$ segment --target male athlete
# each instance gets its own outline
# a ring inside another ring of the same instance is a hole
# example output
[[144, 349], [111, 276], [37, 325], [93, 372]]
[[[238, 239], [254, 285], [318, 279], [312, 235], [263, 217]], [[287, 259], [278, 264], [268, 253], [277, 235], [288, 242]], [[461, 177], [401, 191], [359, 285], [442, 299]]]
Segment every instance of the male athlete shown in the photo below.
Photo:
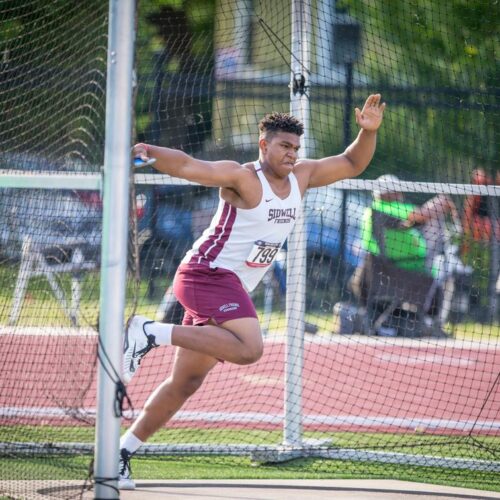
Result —
[[259, 160], [241, 165], [233, 161], [204, 161], [195, 159], [181, 151], [141, 143], [134, 146], [133, 155], [144, 160], [156, 158], [155, 168], [161, 172], [206, 186], [220, 188], [220, 202], [210, 226], [194, 244], [178, 268], [173, 285], [175, 295], [186, 311], [182, 325], [163, 324], [135, 315], [129, 323], [125, 336], [123, 376], [128, 383], [137, 370], [143, 356], [152, 348], [162, 345], [177, 346], [172, 373], [149, 397], [140, 415], [120, 440], [120, 489], [133, 489], [135, 485], [130, 473], [130, 458], [145, 441], [168, 421], [201, 385], [209, 371], [221, 360], [242, 365], [254, 363], [261, 357], [263, 350], [262, 336], [255, 308], [249, 294], [260, 281], [291, 231], [300, 212], [302, 199], [307, 189], [326, 185], [361, 174], [369, 164], [375, 151], [377, 130], [381, 124], [385, 105], [378, 94], [368, 96], [362, 110], [355, 109], [356, 121], [361, 129], [356, 139], [342, 154], [317, 160], [297, 159], [303, 127], [297, 119], [287, 114], [273, 113], [263, 118], [259, 124]]

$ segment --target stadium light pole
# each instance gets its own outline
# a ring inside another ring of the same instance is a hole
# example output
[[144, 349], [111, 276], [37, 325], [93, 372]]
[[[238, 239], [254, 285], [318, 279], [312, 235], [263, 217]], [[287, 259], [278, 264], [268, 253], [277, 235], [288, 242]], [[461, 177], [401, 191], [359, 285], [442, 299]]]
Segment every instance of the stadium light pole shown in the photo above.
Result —
[[[353, 61], [345, 61], [345, 67], [346, 72], [345, 79], [344, 118], [343, 123], [343, 145], [345, 149], [351, 144], [351, 118], [353, 98]], [[339, 247], [340, 251], [340, 266], [341, 270], [340, 281], [341, 290], [344, 291], [344, 285], [347, 280], [347, 265], [346, 261], [347, 241], [347, 205], [348, 199], [347, 192], [344, 188], [342, 191], [341, 214], [340, 237]]]
[[98, 375], [98, 400], [95, 445], [94, 475], [95, 479], [95, 498], [104, 499], [120, 498], [117, 486], [120, 427], [120, 417], [116, 410], [116, 372], [121, 378], [123, 325], [125, 298], [129, 196], [129, 172], [130, 166], [133, 59], [135, 36], [134, 20], [135, 12], [135, 0], [109, 0], [108, 46], [104, 169], [103, 192], [103, 226], [101, 258], [100, 309], [99, 323], [100, 335]]
[[[286, 313], [287, 327], [284, 408], [284, 446], [302, 447], [302, 377], [305, 322], [306, 234], [305, 220], [303, 214], [297, 220], [294, 230], [288, 239], [287, 265]], [[308, 152], [310, 112], [308, 89], [310, 58], [311, 0], [294, 0], [292, 6], [291, 70], [291, 82], [290, 107], [291, 113], [304, 123], [304, 134], [301, 138], [300, 158], [307, 158]]]
[[[354, 63], [361, 57], [361, 24], [356, 20], [350, 16], [342, 12], [336, 12], [333, 17], [334, 18], [333, 29], [333, 41], [332, 60], [334, 64], [345, 67], [345, 89], [344, 108], [343, 131], [343, 145], [346, 149], [351, 142], [351, 118], [353, 111], [353, 100], [354, 80], [353, 75]], [[347, 230], [347, 204], [348, 198], [346, 190], [342, 189], [340, 237], [339, 248], [340, 248], [341, 284], [341, 288], [343, 291], [346, 280], [346, 260], [347, 240], [346, 236]]]

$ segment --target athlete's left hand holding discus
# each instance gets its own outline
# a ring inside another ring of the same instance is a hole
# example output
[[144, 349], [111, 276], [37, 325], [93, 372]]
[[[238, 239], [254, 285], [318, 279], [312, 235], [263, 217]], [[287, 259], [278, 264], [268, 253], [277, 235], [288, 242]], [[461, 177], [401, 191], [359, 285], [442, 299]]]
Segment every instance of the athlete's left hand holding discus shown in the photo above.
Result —
[[251, 364], [259, 360], [264, 348], [258, 316], [249, 293], [255, 288], [269, 269], [300, 214], [304, 195], [308, 188], [320, 187], [361, 174], [368, 166], [375, 152], [377, 131], [381, 124], [385, 107], [378, 93], [368, 97], [362, 109], [354, 110], [360, 130], [355, 140], [340, 154], [319, 159], [299, 158], [300, 138], [304, 132], [304, 126], [297, 118], [285, 113], [269, 113], [258, 123], [258, 159], [242, 164], [231, 160], [211, 161], [199, 160], [179, 150], [142, 143], [134, 145], [133, 156], [144, 160], [155, 159], [154, 168], [160, 172], [206, 186], [219, 188], [219, 205], [210, 225], [193, 245], [180, 264], [173, 281], [172, 291], [186, 311], [182, 325], [160, 323], [141, 316], [133, 316], [128, 323], [124, 340], [123, 379], [128, 383], [136, 373], [143, 358], [151, 349], [164, 345], [176, 347], [175, 358], [171, 374], [165, 373], [165, 380], [148, 399], [145, 408], [120, 441], [120, 488], [134, 488], [129, 465], [130, 458], [144, 442], [170, 419], [202, 384], [207, 374], [221, 360], [241, 365]]

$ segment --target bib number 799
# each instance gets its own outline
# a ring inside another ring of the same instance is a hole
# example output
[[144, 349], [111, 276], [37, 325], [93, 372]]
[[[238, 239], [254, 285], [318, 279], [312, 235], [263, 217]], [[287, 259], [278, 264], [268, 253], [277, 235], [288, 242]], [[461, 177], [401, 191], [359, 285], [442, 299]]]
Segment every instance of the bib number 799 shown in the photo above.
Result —
[[273, 261], [280, 248], [280, 244], [269, 243], [262, 241], [256, 241], [248, 257], [247, 256], [246, 264], [250, 267], [266, 267], [270, 265]]

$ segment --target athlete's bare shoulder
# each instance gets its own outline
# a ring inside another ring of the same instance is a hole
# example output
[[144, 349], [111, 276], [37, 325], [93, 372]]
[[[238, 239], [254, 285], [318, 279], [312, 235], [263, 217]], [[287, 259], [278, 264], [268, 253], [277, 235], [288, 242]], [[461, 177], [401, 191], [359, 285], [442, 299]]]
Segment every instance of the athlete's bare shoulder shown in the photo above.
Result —
[[311, 160], [305, 159], [299, 159], [294, 166], [293, 173], [297, 179], [302, 196], [303, 196], [309, 184], [309, 180], [312, 172], [313, 164]]
[[247, 162], [243, 164], [242, 163], [241, 167], [246, 170], [250, 172], [255, 173], [255, 169], [254, 162]]
[[248, 163], [241, 164], [239, 168], [240, 172], [238, 176], [240, 178], [236, 188], [230, 189], [222, 189], [221, 194], [224, 199], [237, 208], [253, 208], [258, 205], [262, 196], [262, 190], [261, 185], [255, 170], [253, 162], [246, 162]]
[[[242, 178], [245, 184], [242, 189], [249, 187], [253, 184], [260, 184], [255, 168], [254, 163], [252, 162], [247, 162], [240, 165], [240, 169]], [[250, 186], [246, 184], [246, 183], [250, 183]], [[241, 190], [241, 185], [240, 188]]]

